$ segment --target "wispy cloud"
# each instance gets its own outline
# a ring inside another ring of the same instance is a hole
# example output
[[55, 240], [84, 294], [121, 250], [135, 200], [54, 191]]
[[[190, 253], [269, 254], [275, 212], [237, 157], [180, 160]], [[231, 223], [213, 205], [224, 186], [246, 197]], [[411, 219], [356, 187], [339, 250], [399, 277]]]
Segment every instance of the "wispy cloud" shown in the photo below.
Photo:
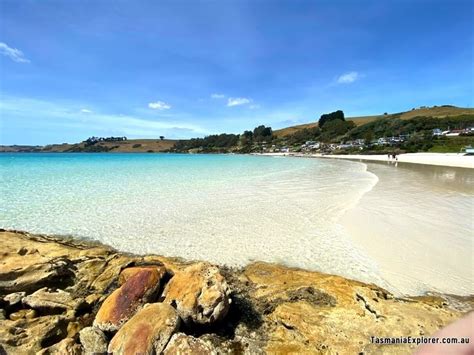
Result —
[[[83, 132], [86, 136], [97, 134], [109, 135], [120, 134], [138, 137], [157, 137], [163, 134], [169, 136], [179, 136], [180, 132], [184, 133], [188, 132], [192, 136], [210, 133], [198, 125], [191, 122], [173, 120], [169, 121], [143, 118], [132, 115], [105, 113], [88, 110], [87, 115], [79, 106], [72, 104], [52, 102], [34, 99], [17, 97], [4, 97], [0, 103], [0, 110], [18, 127], [33, 127], [38, 131], [47, 130], [62, 135], [71, 134], [71, 129]], [[42, 117], [42, 120], [33, 120], [32, 117]]]
[[87, 113], [85, 114], [92, 113], [92, 111], [88, 109], [84, 109], [84, 108], [79, 111], [82, 113]]
[[338, 77], [337, 82], [341, 84], [347, 84], [352, 83], [360, 78], [360, 74], [358, 72], [354, 71], [346, 73]]
[[214, 99], [222, 99], [226, 97], [226, 95], [218, 93], [213, 93], [212, 95], [211, 93], [211, 98]]
[[248, 104], [252, 102], [252, 100], [248, 98], [234, 98], [230, 97], [232, 98], [228, 98], [227, 106], [230, 107]]
[[6, 43], [2, 42], [0, 42], [0, 53], [5, 56], [8, 57], [12, 60], [19, 63], [28, 63], [31, 61], [26, 58], [25, 57], [22, 51], [15, 48], [9, 47]]
[[249, 108], [252, 109], [259, 109], [260, 107], [261, 106], [257, 104], [256, 104], [249, 105]]
[[157, 102], [150, 102], [148, 105], [149, 108], [157, 110], [166, 110], [171, 108], [171, 105], [168, 104], [164, 102], [160, 101], [155, 101]]

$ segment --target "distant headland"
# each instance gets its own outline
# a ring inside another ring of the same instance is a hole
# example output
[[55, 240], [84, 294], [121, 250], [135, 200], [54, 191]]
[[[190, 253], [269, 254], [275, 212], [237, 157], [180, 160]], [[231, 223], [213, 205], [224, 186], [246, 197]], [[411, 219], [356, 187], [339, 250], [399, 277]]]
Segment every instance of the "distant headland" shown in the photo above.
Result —
[[428, 107], [424, 106], [400, 113], [384, 113], [380, 115], [355, 117], [345, 117], [344, 112], [340, 110], [322, 115], [319, 119], [309, 123], [276, 130], [263, 125], [245, 131], [241, 134], [229, 134], [225, 133], [184, 140], [167, 139], [163, 136], [153, 139], [127, 139], [127, 137], [91, 137], [79, 143], [65, 143], [40, 146], [13, 145], [0, 147], [0, 152], [48, 152], [53, 153], [76, 152], [139, 153], [171, 152], [178, 153], [287, 153], [362, 154], [376, 154], [428, 152], [445, 153], [458, 153], [474, 145], [474, 109], [457, 107], [450, 105]]

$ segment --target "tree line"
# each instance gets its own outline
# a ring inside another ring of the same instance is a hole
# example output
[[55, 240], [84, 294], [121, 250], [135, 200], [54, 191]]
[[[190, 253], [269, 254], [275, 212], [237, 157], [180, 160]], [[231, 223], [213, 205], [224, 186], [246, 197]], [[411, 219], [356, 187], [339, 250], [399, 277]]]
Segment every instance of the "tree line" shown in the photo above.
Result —
[[302, 129], [292, 134], [281, 137], [275, 136], [271, 127], [260, 125], [251, 130], [247, 130], [240, 134], [226, 134], [212, 135], [202, 138], [178, 141], [170, 151], [185, 152], [192, 150], [199, 152], [228, 152], [247, 153], [260, 150], [271, 145], [297, 147], [308, 141], [316, 141], [326, 143], [337, 143], [359, 139], [363, 139], [367, 144], [366, 149], [377, 149], [370, 144], [379, 137], [393, 137], [405, 135], [409, 138], [399, 144], [399, 148], [409, 151], [426, 150], [433, 146], [433, 129], [438, 128], [442, 130], [453, 129], [460, 129], [474, 126], [474, 114], [443, 117], [416, 117], [405, 121], [400, 118], [401, 114], [394, 114], [389, 117], [383, 117], [362, 125], [358, 126], [351, 120], [346, 120], [343, 110], [338, 110], [320, 116], [315, 127]]

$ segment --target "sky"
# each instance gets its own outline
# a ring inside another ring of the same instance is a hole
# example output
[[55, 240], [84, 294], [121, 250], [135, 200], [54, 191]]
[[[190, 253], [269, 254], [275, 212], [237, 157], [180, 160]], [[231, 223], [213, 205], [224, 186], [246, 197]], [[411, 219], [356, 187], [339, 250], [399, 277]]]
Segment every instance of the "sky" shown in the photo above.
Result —
[[315, 121], [324, 113], [341, 109], [348, 117], [405, 111], [415, 107], [448, 104], [464, 107], [473, 107], [473, 1], [469, 0], [356, 0], [286, 0], [232, 0], [208, 1], [186, 0], [158, 1], [130, 0], [58, 1], [0, 0], [0, 144], [43, 144], [81, 141], [91, 136], [126, 136], [130, 138], [189, 138], [218, 133], [240, 133], [261, 124], [277, 128]]

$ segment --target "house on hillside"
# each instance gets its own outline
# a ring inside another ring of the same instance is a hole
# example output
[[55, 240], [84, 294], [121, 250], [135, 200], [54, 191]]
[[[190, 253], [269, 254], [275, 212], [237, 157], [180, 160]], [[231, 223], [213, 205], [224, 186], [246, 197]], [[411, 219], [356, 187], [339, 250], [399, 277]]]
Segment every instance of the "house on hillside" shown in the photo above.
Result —
[[452, 131], [447, 131], [449, 132], [445, 134], [445, 136], [450, 137], [458, 136], [464, 131], [462, 130], [450, 130]]
[[310, 151], [320, 149], [320, 143], [315, 141], [306, 141], [305, 143], [301, 145], [301, 149], [304, 151]]

